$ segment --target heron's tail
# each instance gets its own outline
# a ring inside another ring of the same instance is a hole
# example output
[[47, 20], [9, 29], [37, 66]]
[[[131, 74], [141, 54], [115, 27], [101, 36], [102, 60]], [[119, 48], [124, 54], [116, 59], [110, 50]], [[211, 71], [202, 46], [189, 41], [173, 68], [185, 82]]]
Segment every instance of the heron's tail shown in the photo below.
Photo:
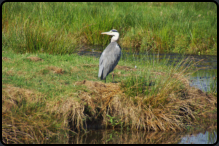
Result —
[[98, 76], [102, 81], [103, 79], [103, 67], [100, 67], [99, 70]]

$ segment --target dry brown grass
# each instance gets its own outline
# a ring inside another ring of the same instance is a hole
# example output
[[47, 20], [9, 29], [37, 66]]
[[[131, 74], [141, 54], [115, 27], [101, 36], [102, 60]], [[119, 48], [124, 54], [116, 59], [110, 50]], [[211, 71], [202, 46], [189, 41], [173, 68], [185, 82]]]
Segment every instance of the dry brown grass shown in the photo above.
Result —
[[65, 72], [64, 69], [63, 69], [59, 67], [53, 66], [50, 66], [46, 67], [46, 69], [52, 71], [54, 73], [59, 74], [63, 74]]
[[40, 58], [35, 56], [31, 56], [33, 57], [27, 57], [27, 59], [28, 59], [35, 62], [39, 61], [43, 61], [44, 60]]
[[[215, 97], [210, 94], [203, 93], [201, 90], [189, 87], [188, 82], [185, 78], [181, 78], [181, 81], [188, 85], [187, 90], [182, 91], [178, 93], [170, 93], [170, 95], [159, 94], [155, 97], [135, 97], [135, 103], [132, 98], [127, 97], [120, 88], [119, 84], [109, 83], [105, 84], [101, 82], [86, 81], [76, 82], [76, 85], [85, 85], [91, 91], [87, 92], [80, 92], [78, 95], [82, 101], [86, 103], [86, 105], [90, 107], [90, 111], [94, 114], [92, 116], [96, 118], [100, 113], [103, 119], [103, 124], [106, 124], [109, 120], [106, 115], [116, 117], [127, 125], [131, 126], [133, 128], [157, 131], [178, 130], [183, 130], [185, 127], [185, 123], [193, 124], [197, 124], [198, 122], [197, 118], [204, 116], [208, 116], [210, 111], [214, 110], [216, 108], [217, 100]], [[174, 74], [175, 78], [180, 78], [179, 75], [175, 75]], [[163, 104], [162, 102], [163, 98], [167, 98]], [[154, 107], [154, 103], [158, 105], [157, 107]], [[80, 112], [85, 116], [86, 113]], [[98, 113], [96, 109], [100, 109]]]
[[10, 58], [4, 57], [2, 57], [2, 61], [6, 61], [10, 60]]
[[2, 107], [2, 111], [3, 113], [9, 111], [10, 111], [12, 106], [15, 107], [20, 103], [22, 99], [24, 99], [29, 103], [35, 103], [41, 101], [42, 103], [42, 98], [39, 97], [43, 96], [39, 93], [37, 94], [35, 93], [37, 92], [26, 89], [24, 89], [17, 87], [12, 86], [14, 85], [4, 85], [6, 86], [2, 92], [2, 105], [5, 105], [3, 106]]
[[5, 73], [8, 75], [13, 75], [15, 72], [12, 70], [10, 70]]
[[75, 73], [80, 71], [80, 69], [76, 66], [75, 66], [71, 68], [71, 73]]
[[127, 66], [122, 66], [118, 65], [114, 68], [116, 69], [128, 71], [136, 71], [136, 68], [129, 67]]
[[[41, 103], [45, 100], [42, 94], [27, 89], [23, 89], [18, 87], [14, 87], [13, 85], [3, 85], [5, 86], [2, 91], [2, 139], [4, 143], [26, 143], [42, 143], [43, 139], [44, 139], [42, 135], [40, 134], [45, 128], [42, 119], [37, 118], [37, 113], [33, 114], [29, 111], [28, 110], [26, 114], [21, 112], [23, 110], [19, 110], [24, 107], [24, 101], [29, 104], [28, 105], [32, 104]], [[38, 131], [35, 130], [38, 129]]]

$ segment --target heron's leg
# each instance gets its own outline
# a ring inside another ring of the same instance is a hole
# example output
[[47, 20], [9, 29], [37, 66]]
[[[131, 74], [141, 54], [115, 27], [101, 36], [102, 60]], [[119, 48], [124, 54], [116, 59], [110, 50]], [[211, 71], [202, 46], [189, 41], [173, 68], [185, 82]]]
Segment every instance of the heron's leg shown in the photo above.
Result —
[[112, 83], [114, 83], [114, 72], [113, 70], [112, 76], [113, 80]]
[[106, 77], [105, 79], [105, 84], [106, 82]]

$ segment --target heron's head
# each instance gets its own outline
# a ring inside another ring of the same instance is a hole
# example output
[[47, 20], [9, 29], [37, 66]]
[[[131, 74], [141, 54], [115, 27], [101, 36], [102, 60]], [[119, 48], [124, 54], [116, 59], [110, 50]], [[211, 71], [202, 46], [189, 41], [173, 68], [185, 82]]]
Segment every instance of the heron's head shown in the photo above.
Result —
[[114, 42], [118, 40], [119, 38], [119, 34], [117, 30], [113, 29], [108, 32], [104, 32], [100, 33], [103, 34], [114, 36], [111, 38], [111, 42]]

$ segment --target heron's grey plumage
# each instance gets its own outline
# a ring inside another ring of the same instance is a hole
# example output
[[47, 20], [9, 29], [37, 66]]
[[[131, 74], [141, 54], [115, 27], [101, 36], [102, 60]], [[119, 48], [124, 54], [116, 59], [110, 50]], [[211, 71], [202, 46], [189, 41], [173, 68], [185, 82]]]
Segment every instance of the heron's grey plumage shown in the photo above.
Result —
[[120, 61], [121, 54], [121, 50], [117, 42], [111, 42], [106, 48], [103, 52], [100, 58], [99, 63], [99, 72], [98, 77], [102, 78], [101, 79], [101, 80], [105, 79], [108, 74], [113, 71], [113, 70], [118, 63], [119, 59]]
[[111, 42], [102, 53], [100, 58], [99, 61], [99, 70], [98, 77], [102, 80], [106, 79], [106, 77], [109, 73], [113, 71], [113, 70], [116, 66], [117, 65], [119, 60], [120, 60], [121, 54], [121, 49], [119, 45], [116, 41], [117, 41], [119, 37], [119, 33], [115, 30], [111, 30], [110, 32], [105, 32], [101, 34], [113, 35]]

